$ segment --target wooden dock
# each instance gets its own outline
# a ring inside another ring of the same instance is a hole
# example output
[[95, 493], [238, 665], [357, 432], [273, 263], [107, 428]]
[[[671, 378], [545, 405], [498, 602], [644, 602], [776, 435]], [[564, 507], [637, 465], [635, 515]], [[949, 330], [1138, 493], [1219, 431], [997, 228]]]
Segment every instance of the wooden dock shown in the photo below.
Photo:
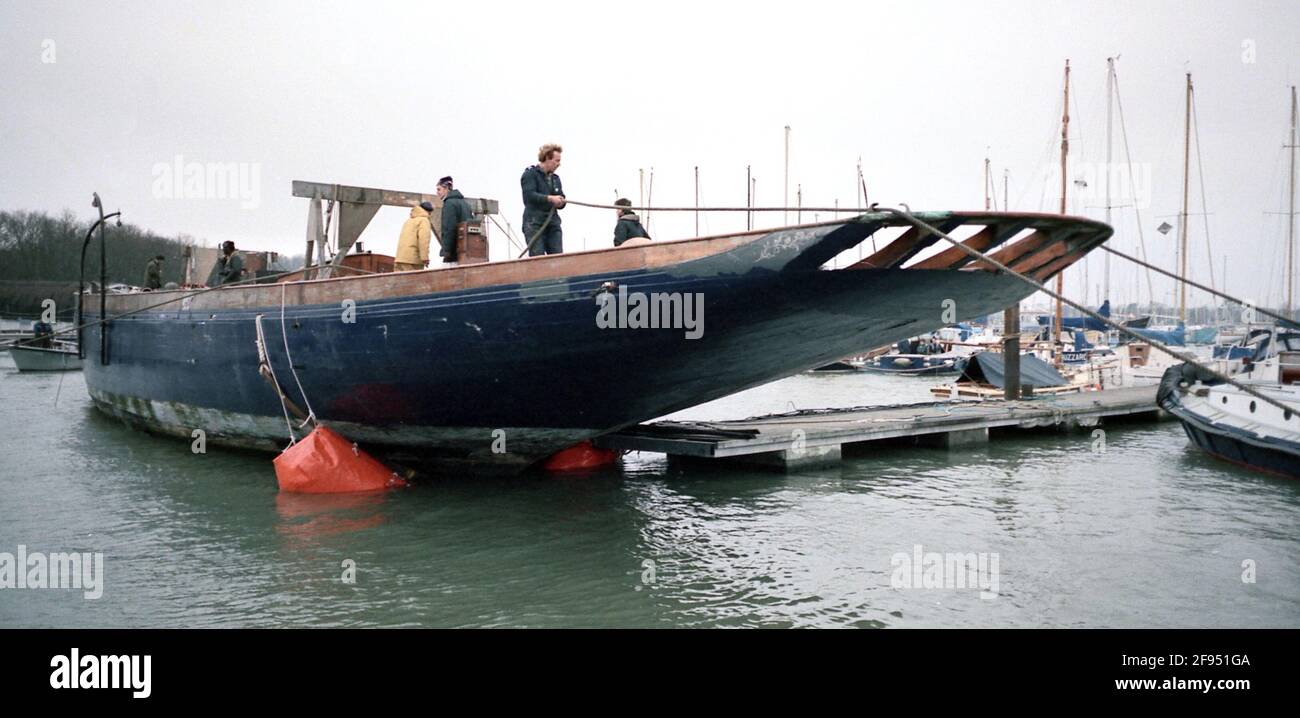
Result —
[[1164, 414], [1155, 403], [1156, 385], [1011, 401], [951, 401], [839, 409], [804, 410], [738, 420], [710, 422], [663, 421], [635, 426], [596, 439], [597, 447], [663, 453], [671, 456], [724, 459], [785, 470], [838, 462], [845, 448], [868, 442], [910, 440], [922, 445], [952, 448], [986, 443], [993, 431], [1092, 428], [1106, 420], [1127, 417], [1138, 420], [1157, 420]]

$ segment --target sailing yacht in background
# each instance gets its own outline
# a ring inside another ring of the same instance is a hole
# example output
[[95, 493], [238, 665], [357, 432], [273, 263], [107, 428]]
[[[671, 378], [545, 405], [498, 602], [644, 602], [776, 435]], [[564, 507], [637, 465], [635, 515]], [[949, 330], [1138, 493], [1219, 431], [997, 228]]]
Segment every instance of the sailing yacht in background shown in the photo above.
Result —
[[[1242, 366], [1237, 375], [1283, 405], [1285, 409], [1260, 401], [1235, 386], [1200, 379], [1186, 364], [1172, 367], [1164, 374], [1157, 397], [1160, 406], [1178, 418], [1191, 441], [1209, 454], [1255, 470], [1300, 479], [1300, 331], [1274, 329], [1247, 337], [1256, 353], [1239, 359]], [[1290, 317], [1294, 281], [1295, 165], [1297, 142], [1297, 112], [1296, 89], [1291, 86], [1290, 141], [1287, 146], [1290, 158], [1288, 225], [1286, 315]]]

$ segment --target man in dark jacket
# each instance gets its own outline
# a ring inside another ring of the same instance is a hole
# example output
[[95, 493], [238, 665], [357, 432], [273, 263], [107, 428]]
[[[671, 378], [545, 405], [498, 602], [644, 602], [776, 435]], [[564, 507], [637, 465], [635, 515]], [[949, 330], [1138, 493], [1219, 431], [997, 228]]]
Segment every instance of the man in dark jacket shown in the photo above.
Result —
[[144, 288], [150, 290], [156, 290], [162, 288], [162, 268], [165, 257], [162, 255], [157, 255], [148, 262], [146, 266], [144, 284]]
[[545, 144], [538, 150], [539, 163], [526, 169], [520, 179], [524, 206], [523, 229], [525, 241], [532, 240], [529, 246], [529, 255], [556, 254], [563, 252], [562, 243], [561, 219], [558, 211], [565, 206], [565, 197], [559, 176], [555, 172], [561, 164], [562, 147], [555, 144]]
[[440, 255], [445, 264], [454, 265], [458, 260], [457, 249], [458, 225], [472, 219], [472, 212], [468, 203], [461, 192], [453, 188], [453, 179], [449, 175], [438, 180], [437, 193], [443, 202], [439, 238], [441, 247]]
[[243, 277], [243, 263], [241, 255], [235, 250], [235, 245], [234, 241], [226, 240], [222, 246], [222, 253], [213, 269], [208, 282], [209, 286], [216, 286], [240, 281]]
[[[619, 209], [614, 235], [614, 246], [618, 247], [628, 240], [634, 238], [641, 238], [650, 239], [649, 234], [640, 223], [639, 218], [632, 209]], [[614, 202], [618, 207], [631, 207], [630, 199], [621, 198]]]

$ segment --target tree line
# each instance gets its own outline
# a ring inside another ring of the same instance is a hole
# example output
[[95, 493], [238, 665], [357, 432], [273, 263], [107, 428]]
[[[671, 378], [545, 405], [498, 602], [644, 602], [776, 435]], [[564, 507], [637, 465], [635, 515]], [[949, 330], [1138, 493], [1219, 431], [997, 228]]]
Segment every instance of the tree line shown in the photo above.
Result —
[[[57, 281], [78, 281], [83, 239], [92, 223], [78, 218], [67, 210], [57, 216], [35, 211], [0, 211], [0, 280]], [[146, 263], [157, 254], [166, 257], [162, 281], [181, 282], [185, 247], [196, 243], [195, 239], [187, 235], [164, 237], [129, 223], [117, 227], [114, 220], [109, 220], [107, 230], [107, 276], [109, 283], [142, 284]], [[86, 252], [86, 279], [97, 282], [99, 277], [100, 252], [98, 229]]]

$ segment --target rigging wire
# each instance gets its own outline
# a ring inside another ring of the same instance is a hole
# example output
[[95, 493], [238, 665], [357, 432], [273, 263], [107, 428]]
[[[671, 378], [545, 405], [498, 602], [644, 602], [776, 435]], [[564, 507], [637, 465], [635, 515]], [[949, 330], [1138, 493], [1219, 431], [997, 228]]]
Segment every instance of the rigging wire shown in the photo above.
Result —
[[1201, 147], [1199, 137], [1199, 123], [1196, 110], [1196, 102], [1195, 93], [1193, 88], [1191, 106], [1197, 162], [1197, 166], [1201, 195], [1201, 205], [1207, 252], [1209, 264], [1210, 287], [1216, 287], [1213, 256], [1211, 250], [1208, 216], [1208, 208], [1206, 204], [1206, 197], [1203, 168], [1201, 156]]
[[[1136, 196], [1137, 186], [1132, 157], [1127, 135], [1126, 125], [1119, 86], [1118, 73], [1113, 74], [1113, 84], [1116, 106], [1120, 118], [1121, 132], [1130, 178], [1130, 191], [1133, 195], [1133, 201], [1138, 237], [1138, 244], [1141, 256], [1146, 262], [1150, 260], [1145, 245], [1140, 205], [1142, 201]], [[1147, 271], [1148, 297], [1148, 305], [1154, 307], [1155, 297], [1153, 280], [1150, 271]]]

